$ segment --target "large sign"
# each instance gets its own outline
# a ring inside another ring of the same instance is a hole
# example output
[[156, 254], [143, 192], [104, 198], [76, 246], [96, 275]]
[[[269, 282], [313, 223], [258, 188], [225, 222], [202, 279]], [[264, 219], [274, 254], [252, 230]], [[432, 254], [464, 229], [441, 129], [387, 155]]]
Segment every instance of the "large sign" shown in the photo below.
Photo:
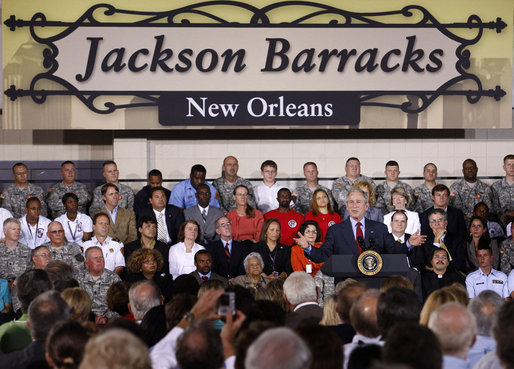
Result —
[[[482, 19], [479, 15], [458, 13], [453, 23], [440, 22], [425, 6], [412, 5], [381, 12], [355, 12], [321, 3], [289, 1], [259, 7], [243, 2], [217, 0], [193, 4], [166, 11], [142, 11], [120, 8], [110, 4], [94, 4], [73, 22], [60, 20], [55, 13], [35, 12], [29, 20], [7, 13], [4, 5], [4, 39], [8, 40], [10, 33], [30, 31], [30, 47], [38, 54], [42, 68], [31, 76], [21, 67], [13, 68], [4, 62], [4, 90], [10, 101], [5, 105], [4, 128], [36, 128], [27, 123], [19, 101], [26, 105], [31, 97], [29, 112], [49, 111], [43, 107], [54, 102], [58, 119], [67, 114], [70, 127], [55, 126], [46, 128], [99, 128], [97, 124], [74, 126], [71, 110], [61, 105], [75, 105], [79, 100], [91, 113], [80, 112], [85, 118], [102, 121], [102, 116], [111, 115], [132, 111], [152, 111], [159, 124], [152, 126], [145, 122], [135, 128], [155, 128], [167, 126], [324, 126], [359, 125], [363, 124], [363, 109], [396, 111], [403, 117], [425, 114], [433, 103], [452, 117], [457, 111], [464, 116], [463, 108], [481, 103], [498, 109], [510, 86], [483, 78], [483, 64], [477, 66], [471, 50], [487, 34], [491, 37], [502, 37], [507, 26], [499, 11], [492, 19]], [[217, 7], [250, 13], [247, 23], [236, 23], [217, 15]], [[273, 22], [271, 14], [279, 10], [288, 12], [303, 8], [302, 15], [286, 22]], [[204, 22], [191, 22], [187, 17], [192, 14], [204, 16]], [[118, 20], [127, 14], [138, 17], [137, 21]], [[501, 126], [505, 118], [503, 113], [494, 124]], [[326, 23], [320, 22], [320, 16], [328, 16]]]

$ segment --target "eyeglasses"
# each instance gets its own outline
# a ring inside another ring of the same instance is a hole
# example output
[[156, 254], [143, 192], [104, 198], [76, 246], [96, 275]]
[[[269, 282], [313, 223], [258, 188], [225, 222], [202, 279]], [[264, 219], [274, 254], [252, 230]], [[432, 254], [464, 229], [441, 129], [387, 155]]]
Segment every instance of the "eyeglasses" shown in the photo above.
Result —
[[50, 255], [51, 254], [45, 253], [42, 253], [34, 255], [36, 257], [43, 257], [47, 258], [48, 257], [49, 259]]
[[304, 233], [309, 234], [316, 234], [318, 233], [317, 230], [312, 230], [306, 229]]
[[444, 223], [445, 219], [444, 218], [441, 218], [437, 219], [433, 219], [429, 220], [429, 223], [435, 224], [436, 223], [440, 224]]
[[446, 260], [448, 259], [446, 255], [434, 255], [433, 258], [436, 259]]
[[222, 227], [227, 227], [232, 225], [232, 224], [231, 222], [228, 222], [224, 223], [220, 223], [219, 226]]
[[49, 231], [49, 233], [54, 234], [61, 234], [65, 232], [62, 230], [55, 230], [53, 231]]

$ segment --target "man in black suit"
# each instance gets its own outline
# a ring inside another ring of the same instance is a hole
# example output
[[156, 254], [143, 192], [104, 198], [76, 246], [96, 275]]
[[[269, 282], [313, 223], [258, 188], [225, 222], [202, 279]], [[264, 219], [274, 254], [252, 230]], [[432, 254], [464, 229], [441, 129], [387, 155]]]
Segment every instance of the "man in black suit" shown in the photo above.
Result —
[[[148, 174], [148, 184], [145, 186], [136, 194], [134, 204], [134, 211], [138, 220], [144, 209], [151, 210], [152, 206], [149, 200], [151, 196], [151, 190], [156, 187], [161, 187], [163, 182], [162, 173], [157, 169], [152, 169]], [[167, 200], [166, 199], [166, 203], [168, 203], [171, 191], [165, 188], [164, 189]]]
[[302, 271], [298, 271], [290, 274], [284, 283], [283, 290], [285, 300], [290, 310], [286, 317], [285, 326], [294, 330], [302, 323], [308, 323], [317, 324], [321, 321], [323, 314], [323, 309], [317, 304], [317, 293], [316, 284], [312, 276]]
[[432, 190], [432, 198], [434, 202], [434, 206], [420, 214], [421, 234], [428, 236], [429, 240], [434, 238], [434, 234], [429, 224], [428, 216], [431, 210], [435, 208], [444, 210], [447, 215], [448, 224], [446, 229], [448, 234], [455, 239], [462, 240], [462, 239], [466, 233], [466, 227], [462, 211], [454, 207], [448, 205], [450, 191], [447, 186], [438, 183]]
[[157, 239], [162, 242], [170, 245], [178, 242], [178, 236], [179, 228], [185, 220], [183, 212], [181, 209], [173, 205], [167, 205], [165, 190], [163, 187], [156, 187], [151, 189], [151, 196], [149, 200], [153, 208], [143, 210], [140, 216], [149, 216], [155, 218], [157, 225]]
[[212, 257], [208, 250], [199, 250], [194, 257], [194, 265], [196, 266], [196, 270], [190, 273], [197, 281], [200, 285], [205, 282], [209, 280], [220, 280], [227, 288], [228, 284], [227, 279], [219, 275], [211, 270], [212, 262]]
[[236, 241], [232, 239], [232, 226], [230, 221], [227, 217], [223, 216], [216, 220], [216, 232], [221, 238], [208, 244], [207, 248], [210, 252], [213, 258], [212, 270], [218, 274], [230, 280], [235, 277], [247, 273], [244, 269], [243, 262], [250, 251], [243, 243]]
[[443, 287], [448, 286], [456, 282], [465, 286], [465, 279], [462, 274], [454, 270], [448, 268], [449, 263], [447, 250], [441, 249], [433, 249], [432, 257], [431, 260], [432, 270], [425, 270], [422, 274], [423, 298], [424, 301], [434, 291]]
[[406, 254], [409, 260], [410, 266], [422, 270], [424, 269], [425, 261], [423, 252], [419, 246], [423, 245], [427, 237], [418, 235], [419, 231], [416, 231], [414, 235], [407, 234], [405, 232], [407, 225], [407, 216], [405, 212], [401, 210], [398, 210], [392, 215], [390, 224], [392, 232], [388, 236], [387, 243], [386, 241], [387, 252], [391, 254]]
[[324, 242], [320, 248], [316, 248], [311, 246], [303, 235], [299, 235], [296, 241], [298, 245], [305, 249], [308, 258], [315, 262], [324, 262], [333, 254], [360, 254], [361, 252], [371, 248], [379, 253], [387, 252], [386, 242], [388, 233], [387, 228], [384, 224], [364, 218], [364, 214], [369, 207], [369, 200], [367, 195], [361, 189], [353, 189], [348, 192], [346, 207], [350, 216], [344, 221], [334, 225], [329, 228]]

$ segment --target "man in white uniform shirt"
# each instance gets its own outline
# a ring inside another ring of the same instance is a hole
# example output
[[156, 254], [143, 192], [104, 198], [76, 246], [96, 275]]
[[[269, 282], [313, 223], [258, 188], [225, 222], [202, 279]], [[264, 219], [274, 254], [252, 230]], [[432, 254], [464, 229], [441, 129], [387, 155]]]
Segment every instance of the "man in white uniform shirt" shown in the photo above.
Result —
[[490, 247], [479, 247], [477, 254], [477, 260], [479, 265], [479, 269], [469, 274], [466, 278], [466, 286], [470, 298], [474, 298], [481, 292], [485, 290], [491, 290], [499, 294], [503, 298], [509, 297], [507, 277], [503, 272], [496, 270], [492, 268], [493, 255]]
[[65, 236], [68, 242], [75, 243], [81, 246], [83, 246], [84, 241], [88, 240], [91, 236], [92, 232], [92, 220], [88, 215], [78, 212], [79, 201], [78, 196], [72, 193], [67, 193], [63, 196], [62, 201], [64, 206], [65, 212], [64, 214], [56, 218], [55, 220], [61, 223], [65, 232]]
[[271, 160], [265, 160], [261, 166], [261, 173], [263, 177], [263, 182], [254, 187], [254, 191], [257, 209], [261, 211], [264, 214], [271, 210], [275, 209], [279, 207], [277, 196], [279, 190], [284, 187], [276, 182], [277, 171], [278, 169], [277, 164]]
[[32, 249], [50, 241], [47, 235], [48, 226], [51, 222], [51, 220], [40, 215], [41, 211], [41, 201], [36, 197], [32, 197], [27, 200], [25, 211], [27, 214], [19, 219], [21, 225], [21, 233], [20, 242], [28, 246]]
[[93, 228], [94, 236], [91, 240], [84, 242], [83, 246], [84, 248], [84, 254], [89, 247], [97, 246], [102, 249], [105, 262], [105, 268], [119, 275], [122, 273], [125, 266], [125, 262], [122, 250], [123, 250], [123, 244], [114, 240], [108, 235], [109, 231], [110, 221], [107, 215], [103, 213], [97, 213], [93, 218]]

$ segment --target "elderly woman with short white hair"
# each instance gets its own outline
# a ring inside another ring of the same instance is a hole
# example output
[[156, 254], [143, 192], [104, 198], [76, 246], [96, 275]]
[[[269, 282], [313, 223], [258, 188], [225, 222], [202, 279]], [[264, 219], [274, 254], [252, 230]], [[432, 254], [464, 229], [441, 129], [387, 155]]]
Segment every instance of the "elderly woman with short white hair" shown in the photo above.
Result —
[[244, 260], [244, 267], [246, 271], [246, 275], [241, 275], [236, 277], [232, 280], [232, 284], [242, 286], [246, 288], [252, 288], [256, 290], [264, 287], [269, 283], [270, 279], [262, 275], [264, 266], [264, 262], [260, 254], [256, 252], [251, 252]]

